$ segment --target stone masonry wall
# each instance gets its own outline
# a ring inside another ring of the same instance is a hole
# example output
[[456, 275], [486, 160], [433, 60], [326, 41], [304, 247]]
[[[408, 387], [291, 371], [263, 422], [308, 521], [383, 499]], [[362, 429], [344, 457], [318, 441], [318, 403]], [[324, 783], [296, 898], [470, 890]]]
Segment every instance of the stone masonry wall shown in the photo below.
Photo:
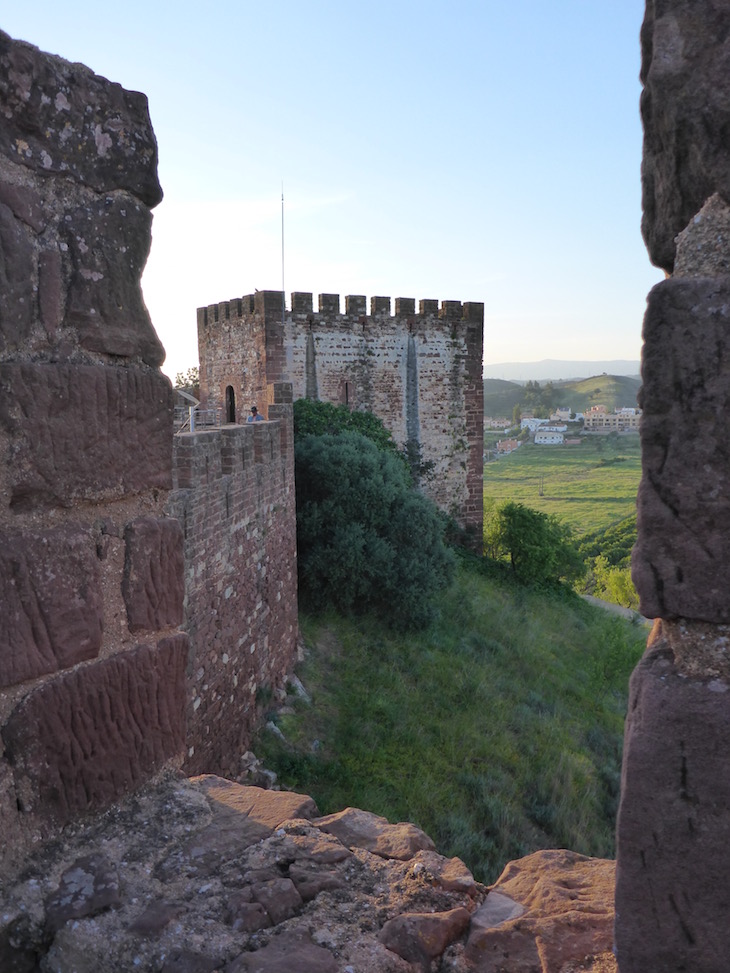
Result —
[[182, 533], [179, 524], [165, 515], [164, 506], [172, 480], [172, 409], [170, 384], [158, 370], [164, 355], [141, 298], [140, 277], [150, 246], [151, 209], [162, 199], [157, 176], [157, 153], [145, 97], [0, 33], [0, 821], [0, 873], [21, 859], [29, 844], [86, 811], [101, 808], [183, 756], [187, 637], [179, 631], [183, 605]]
[[730, 556], [730, 451], [727, 419], [730, 408], [730, 107], [730, 7], [720, 0], [649, 0], [642, 30], [643, 230], [652, 261], [672, 275], [651, 290], [644, 322], [641, 405], [642, 475], [637, 504], [637, 541], [633, 555], [633, 574], [642, 613], [656, 620], [647, 651], [632, 677], [626, 730], [617, 839], [616, 942], [620, 973], [643, 973], [648, 970], [716, 973], [727, 968], [730, 951], [730, 852], [726, 838], [730, 825]]
[[185, 627], [192, 641], [187, 682], [187, 754], [184, 769], [190, 773], [212, 772], [235, 778], [241, 772], [240, 757], [249, 747], [257, 711], [257, 692], [277, 688], [295, 661], [297, 636], [297, 578], [291, 387], [279, 385], [271, 390], [268, 421], [179, 435], [174, 439], [174, 489], [167, 510], [182, 523], [185, 547]]
[[476, 547], [481, 545], [482, 517], [483, 396], [482, 369], [484, 308], [482, 303], [422, 300], [417, 312], [414, 299], [398, 298], [392, 315], [390, 297], [372, 297], [368, 314], [365, 296], [346, 296], [344, 314], [340, 312], [340, 295], [320, 294], [318, 311], [314, 313], [311, 293], [292, 293], [292, 310], [282, 313], [282, 292], [260, 291], [250, 296], [197, 310], [202, 400], [224, 409], [229, 387], [233, 392], [240, 421], [253, 402], [266, 409], [268, 382], [291, 381], [295, 398], [307, 397], [369, 410], [379, 415], [398, 443], [419, 442], [423, 460], [434, 464], [434, 477], [422, 483], [422, 490], [472, 534]]

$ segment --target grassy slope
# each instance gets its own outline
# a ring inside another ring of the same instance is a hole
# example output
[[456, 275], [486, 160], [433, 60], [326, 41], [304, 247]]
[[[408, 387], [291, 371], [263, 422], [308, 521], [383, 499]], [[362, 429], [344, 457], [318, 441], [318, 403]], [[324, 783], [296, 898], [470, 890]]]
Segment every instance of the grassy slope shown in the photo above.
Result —
[[[575, 382], [553, 382], [554, 388], [558, 391], [559, 405], [568, 406], [575, 412], [584, 412], [593, 405], [603, 404], [610, 411], [618, 407], [635, 407], [640, 381], [631, 377], [602, 375]], [[515, 404], [520, 403], [524, 395], [523, 386], [517, 383], [494, 379], [484, 379], [484, 407], [485, 415], [511, 418]]]
[[[545, 513], [555, 515], [572, 526], [577, 536], [614, 524], [634, 513], [636, 497], [641, 472], [640, 437], [632, 435], [621, 437], [586, 436], [578, 446], [537, 446], [526, 444], [507, 456], [485, 466], [484, 477], [485, 511], [488, 515], [490, 500], [499, 503], [509, 500], [521, 503]], [[544, 495], [540, 496], [541, 485]]]
[[427, 630], [411, 637], [393, 636], [371, 619], [302, 621], [309, 654], [300, 674], [313, 697], [313, 705], [296, 704], [294, 714], [278, 717], [289, 742], [286, 746], [269, 733], [256, 743], [256, 751], [288, 786], [313, 795], [323, 814], [355, 805], [396, 820], [412, 820], [430, 834], [443, 854], [460, 856], [483, 882], [493, 880], [507, 861], [541, 847], [568, 847], [587, 854], [612, 856], [627, 679], [645, 644], [645, 631], [593, 608], [572, 595], [531, 592], [484, 576], [475, 565], [461, 565], [456, 584], [439, 596], [440, 618]]

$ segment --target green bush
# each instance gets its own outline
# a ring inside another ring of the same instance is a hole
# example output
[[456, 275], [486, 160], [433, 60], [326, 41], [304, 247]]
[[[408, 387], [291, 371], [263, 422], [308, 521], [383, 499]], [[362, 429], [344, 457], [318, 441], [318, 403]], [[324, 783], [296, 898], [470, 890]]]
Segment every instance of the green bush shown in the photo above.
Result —
[[296, 442], [297, 532], [300, 598], [304, 607], [318, 612], [330, 604], [343, 613], [359, 613], [372, 610], [396, 628], [412, 628], [426, 625], [432, 617], [432, 594], [449, 583], [453, 575], [454, 557], [443, 541], [444, 523], [433, 503], [411, 489], [409, 472], [399, 457], [389, 450], [379, 449], [372, 440], [357, 432], [345, 431], [335, 435], [307, 435]]
[[496, 509], [485, 528], [485, 552], [494, 559], [507, 559], [517, 580], [525, 584], [536, 584], [561, 580], [573, 580], [581, 577], [585, 570], [580, 554], [572, 541], [571, 528], [554, 517], [532, 509], [520, 503], [507, 502]]
[[338, 405], [306, 399], [300, 399], [294, 402], [294, 432], [295, 440], [299, 440], [308, 435], [318, 436], [328, 434], [334, 435], [347, 431], [357, 432], [369, 439], [380, 449], [395, 455], [400, 455], [399, 449], [390, 432], [376, 415], [365, 411], [352, 411], [345, 405]]

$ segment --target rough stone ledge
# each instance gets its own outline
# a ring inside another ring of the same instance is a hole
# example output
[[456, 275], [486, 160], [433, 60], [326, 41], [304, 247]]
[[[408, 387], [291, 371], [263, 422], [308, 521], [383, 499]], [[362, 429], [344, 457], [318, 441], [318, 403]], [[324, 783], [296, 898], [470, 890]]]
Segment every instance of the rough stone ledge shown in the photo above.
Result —
[[[320, 819], [311, 797], [245, 786], [211, 776], [185, 780], [172, 774], [119, 803], [102, 816], [67, 830], [62, 839], [29, 860], [22, 873], [0, 891], [0, 970], [25, 971], [41, 968], [59, 973], [203, 973], [218, 970], [230, 973], [402, 973], [488, 973], [507, 968], [514, 973], [555, 973], [560, 970], [616, 973], [609, 952], [612, 920], [613, 864], [565, 852], [542, 852], [508, 866], [493, 892], [475, 882], [465, 864], [418, 845], [431, 840], [411, 825], [395, 824], [356, 808]], [[410, 857], [388, 858], [386, 847], [405, 857], [405, 842], [413, 841]], [[375, 842], [377, 852], [361, 847]]]

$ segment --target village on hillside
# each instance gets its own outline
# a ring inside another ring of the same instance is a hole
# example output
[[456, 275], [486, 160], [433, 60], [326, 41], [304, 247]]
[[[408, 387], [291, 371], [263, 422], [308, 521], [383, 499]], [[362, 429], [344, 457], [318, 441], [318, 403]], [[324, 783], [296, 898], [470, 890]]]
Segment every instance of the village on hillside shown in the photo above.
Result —
[[584, 413], [575, 413], [568, 407], [559, 407], [547, 418], [540, 418], [526, 412], [519, 415], [519, 433], [517, 429], [516, 416], [511, 419], [485, 416], [484, 425], [486, 430], [497, 430], [512, 431], [514, 435], [497, 441], [494, 447], [494, 458], [508, 454], [528, 441], [540, 446], [561, 445], [580, 445], [582, 436], [588, 435], [627, 434], [638, 434], [641, 410], [634, 407], [619, 407], [610, 412], [605, 405], [593, 405]]

